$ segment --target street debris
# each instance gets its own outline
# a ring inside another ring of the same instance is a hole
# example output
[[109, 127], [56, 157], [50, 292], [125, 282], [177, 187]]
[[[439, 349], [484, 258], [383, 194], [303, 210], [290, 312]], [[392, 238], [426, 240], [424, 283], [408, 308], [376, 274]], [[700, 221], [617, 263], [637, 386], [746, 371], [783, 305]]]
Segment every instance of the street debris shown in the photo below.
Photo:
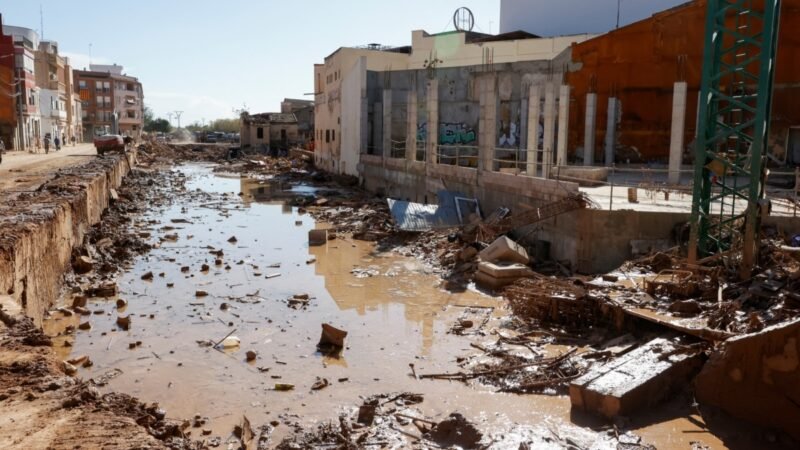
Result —
[[329, 350], [341, 349], [344, 345], [344, 340], [348, 334], [348, 332], [334, 327], [328, 324], [322, 324], [322, 331], [318, 346], [319, 348]]

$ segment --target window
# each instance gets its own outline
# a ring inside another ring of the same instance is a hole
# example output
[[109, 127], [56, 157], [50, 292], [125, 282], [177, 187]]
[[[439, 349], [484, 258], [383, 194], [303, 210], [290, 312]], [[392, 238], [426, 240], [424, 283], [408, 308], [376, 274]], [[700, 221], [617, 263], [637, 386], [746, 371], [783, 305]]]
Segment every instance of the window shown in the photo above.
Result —
[[334, 141], [335, 141], [335, 130], [332, 130], [332, 136], [331, 140]]
[[330, 141], [330, 133], [331, 129], [330, 131], [329, 129], [325, 131], [325, 139], [326, 143], [329, 143]]
[[257, 130], [257, 139], [263, 139], [264, 137], [264, 132], [263, 127], [258, 127]]
[[79, 88], [82, 89], [86, 89], [87, 87], [87, 82], [84, 80], [80, 80], [79, 83]]

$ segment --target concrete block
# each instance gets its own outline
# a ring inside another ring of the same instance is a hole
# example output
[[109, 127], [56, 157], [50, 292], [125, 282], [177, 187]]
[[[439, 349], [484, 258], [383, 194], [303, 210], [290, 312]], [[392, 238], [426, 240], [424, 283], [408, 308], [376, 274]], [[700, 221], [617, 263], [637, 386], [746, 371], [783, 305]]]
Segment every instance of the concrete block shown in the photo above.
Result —
[[310, 230], [308, 234], [308, 241], [310, 246], [317, 246], [326, 245], [328, 238], [326, 228], [321, 230]]
[[628, 415], [655, 404], [665, 398], [675, 389], [687, 383], [700, 369], [703, 363], [703, 356], [701, 352], [689, 353], [679, 351], [678, 338], [661, 338], [654, 339], [634, 350], [601, 366], [594, 368], [570, 384], [569, 390], [572, 407], [602, 415], [609, 418], [622, 415]]
[[551, 173], [553, 177], [567, 177], [590, 181], [607, 181], [609, 172], [609, 169], [605, 167], [582, 167], [568, 166], [560, 167], [556, 166], [551, 168]]
[[800, 439], [800, 409], [797, 404], [800, 397], [800, 329], [800, 318], [787, 323], [770, 327], [758, 332], [731, 338], [718, 350], [714, 352], [695, 380], [695, 395], [699, 402], [716, 406], [734, 416], [770, 428], [781, 429], [796, 439]]
[[501, 236], [490, 245], [479, 253], [481, 260], [489, 262], [504, 261], [526, 264], [530, 261], [526, 249], [510, 239], [506, 236]]
[[486, 288], [493, 290], [497, 290], [514, 283], [520, 277], [496, 278], [486, 273], [479, 271], [477, 271], [474, 278], [477, 285]]
[[494, 263], [483, 261], [478, 264], [478, 271], [488, 275], [492, 277], [501, 279], [506, 278], [513, 278], [517, 279], [523, 277], [528, 277], [533, 275], [533, 271], [528, 267], [522, 264], [516, 263]]

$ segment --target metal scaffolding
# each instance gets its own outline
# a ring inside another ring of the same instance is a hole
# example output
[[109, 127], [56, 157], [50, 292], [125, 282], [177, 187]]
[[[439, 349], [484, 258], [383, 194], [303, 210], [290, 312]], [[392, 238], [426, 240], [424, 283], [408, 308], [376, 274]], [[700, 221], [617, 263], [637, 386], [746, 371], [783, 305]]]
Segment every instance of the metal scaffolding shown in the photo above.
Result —
[[748, 276], [756, 258], [759, 221], [762, 206], [766, 151], [778, 31], [780, 0], [708, 0], [699, 117], [699, 132], [695, 150], [695, 169], [689, 258], [692, 262], [707, 256], [742, 249], [742, 274]]

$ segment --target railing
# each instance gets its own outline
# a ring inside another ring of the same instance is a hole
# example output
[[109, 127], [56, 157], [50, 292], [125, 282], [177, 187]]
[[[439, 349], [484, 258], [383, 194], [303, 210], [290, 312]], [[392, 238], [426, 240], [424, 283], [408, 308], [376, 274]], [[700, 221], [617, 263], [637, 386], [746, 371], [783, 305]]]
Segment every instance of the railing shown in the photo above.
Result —
[[526, 170], [527, 158], [527, 149], [515, 148], [494, 148], [493, 169], [495, 171], [502, 171], [502, 169], [516, 169], [517, 172], [521, 172]]
[[397, 158], [404, 159], [406, 150], [406, 141], [404, 140], [401, 141], [391, 140], [390, 155], [391, 158]]
[[416, 143], [416, 156], [415, 154], [416, 161], [425, 162], [427, 161], [427, 142], [423, 140], [417, 140]]
[[453, 165], [463, 167], [478, 168], [479, 150], [477, 146], [453, 145], [437, 145], [437, 160], [438, 164], [449, 165]]

